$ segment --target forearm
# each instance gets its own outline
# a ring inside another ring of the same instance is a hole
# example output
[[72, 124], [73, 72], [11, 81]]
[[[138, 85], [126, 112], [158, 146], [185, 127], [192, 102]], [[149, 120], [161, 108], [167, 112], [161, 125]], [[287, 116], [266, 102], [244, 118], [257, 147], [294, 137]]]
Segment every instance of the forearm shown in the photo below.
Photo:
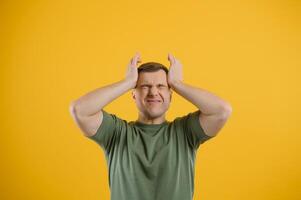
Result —
[[129, 81], [125, 80], [121, 80], [112, 84], [102, 87], [96, 89], [86, 94], [73, 102], [72, 104], [76, 113], [79, 115], [85, 116], [89, 116], [95, 114], [108, 104], [123, 94], [131, 89], [133, 84]]
[[217, 114], [230, 111], [231, 107], [229, 103], [223, 100], [217, 96], [210, 92], [203, 89], [194, 87], [182, 82], [183, 81], [178, 81], [180, 82], [174, 83], [173, 82], [172, 89], [176, 92], [181, 96], [186, 99], [197, 107], [200, 111], [206, 115], [210, 115]]

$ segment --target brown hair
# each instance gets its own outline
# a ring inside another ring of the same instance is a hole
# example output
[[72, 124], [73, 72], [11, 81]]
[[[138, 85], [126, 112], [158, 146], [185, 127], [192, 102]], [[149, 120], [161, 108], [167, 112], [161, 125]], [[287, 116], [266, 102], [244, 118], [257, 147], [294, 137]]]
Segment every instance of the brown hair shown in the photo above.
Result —
[[[142, 72], [155, 72], [160, 70], [164, 70], [166, 74], [167, 77], [169, 71], [167, 67], [160, 63], [156, 62], [149, 62], [141, 64], [138, 68], [138, 74]], [[168, 87], [170, 88], [169, 84]]]
[[168, 69], [167, 67], [160, 63], [154, 62], [149, 62], [141, 64], [138, 68], [138, 75], [141, 72], [152, 72], [159, 71], [161, 69], [165, 71], [166, 75], [167, 75], [169, 70]]

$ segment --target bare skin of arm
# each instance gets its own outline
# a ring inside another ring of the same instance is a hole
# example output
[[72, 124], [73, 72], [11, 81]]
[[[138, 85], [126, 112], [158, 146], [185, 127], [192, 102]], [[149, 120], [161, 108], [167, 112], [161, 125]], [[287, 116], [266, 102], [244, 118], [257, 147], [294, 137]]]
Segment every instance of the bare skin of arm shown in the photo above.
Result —
[[187, 84], [183, 82], [182, 70], [182, 66], [179, 60], [174, 57], [174, 56], [169, 53], [168, 58], [171, 64], [168, 76], [168, 80], [169, 84], [173, 90], [190, 102], [196, 106], [201, 112], [199, 118], [200, 123], [204, 130], [207, 135], [212, 136], [216, 136], [221, 129], [224, 125], [232, 112], [232, 108], [230, 104], [216, 95], [204, 89], [198, 88]]
[[136, 54], [131, 60], [128, 66], [128, 70], [125, 78], [119, 81], [109, 85], [101, 87], [89, 92], [83, 96], [78, 99], [71, 102], [69, 109], [71, 115], [75, 122], [86, 136], [91, 136], [95, 134], [98, 128], [101, 124], [103, 116], [102, 109], [108, 104], [120, 96], [136, 86], [137, 80], [138, 78], [137, 63], [141, 62], [139, 53]]

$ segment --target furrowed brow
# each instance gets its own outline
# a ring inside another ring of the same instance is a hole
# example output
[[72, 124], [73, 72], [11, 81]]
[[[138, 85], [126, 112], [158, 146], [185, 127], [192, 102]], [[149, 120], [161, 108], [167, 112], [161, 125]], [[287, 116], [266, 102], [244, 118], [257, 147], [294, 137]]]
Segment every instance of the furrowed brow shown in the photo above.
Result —
[[[139, 86], [153, 86], [150, 84], [142, 84]], [[167, 85], [160, 83], [161, 84], [157, 84], [157, 86], [167, 86]]]

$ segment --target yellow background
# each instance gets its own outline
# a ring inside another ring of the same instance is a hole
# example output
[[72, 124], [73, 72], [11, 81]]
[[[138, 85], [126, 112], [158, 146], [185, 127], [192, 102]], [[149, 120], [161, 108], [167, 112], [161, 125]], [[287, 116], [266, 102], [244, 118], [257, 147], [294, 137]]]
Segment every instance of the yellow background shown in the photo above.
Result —
[[[0, 41], [1, 121], [0, 164], [1, 178], [0, 199], [6, 200], [87, 199], [109, 199], [108, 175], [103, 150], [95, 143], [85, 138], [73, 121], [69, 112], [69, 104], [73, 100], [96, 88], [124, 79], [128, 62], [137, 50], [142, 54], [142, 62], [153, 61], [160, 62], [168, 67], [167, 53], [171, 52], [183, 64], [184, 82], [208, 90], [231, 103], [233, 112], [227, 123], [216, 138], [203, 144], [197, 153], [194, 200], [297, 200], [301, 197], [300, 118], [300, 40], [300, 1], [289, 0], [275, 1], [158, 1], [52, 1], [14, 1], [3, 0], [0, 4]], [[137, 109], [129, 91], [105, 107], [107, 111], [129, 121], [137, 119]], [[168, 121], [197, 109], [190, 103], [175, 93], [167, 116]]]

